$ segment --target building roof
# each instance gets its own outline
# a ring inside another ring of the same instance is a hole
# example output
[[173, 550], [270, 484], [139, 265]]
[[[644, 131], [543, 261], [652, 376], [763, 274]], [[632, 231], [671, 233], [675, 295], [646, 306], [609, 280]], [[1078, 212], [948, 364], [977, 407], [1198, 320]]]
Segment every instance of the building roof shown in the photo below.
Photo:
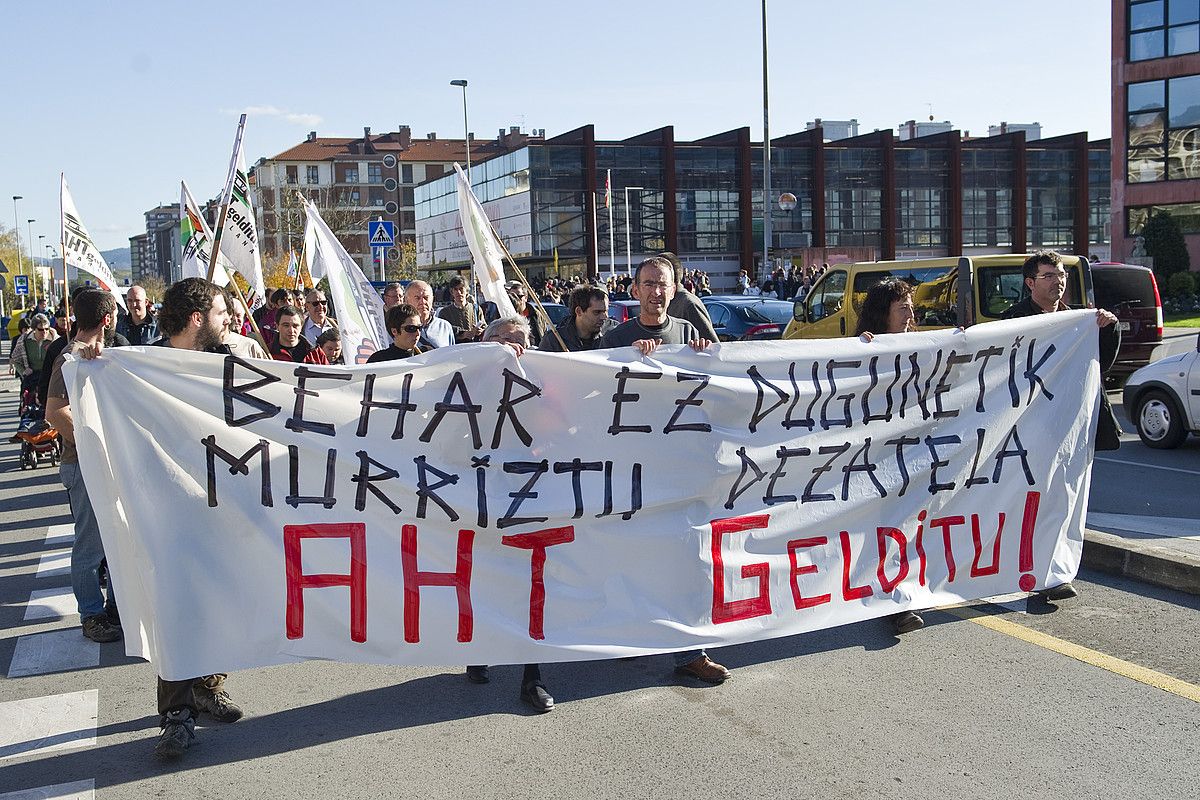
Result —
[[[462, 139], [441, 139], [413, 138], [406, 146], [397, 132], [369, 136], [372, 152], [363, 152], [364, 137], [317, 137], [306, 140], [268, 159], [270, 161], [301, 161], [306, 162], [338, 160], [345, 157], [382, 156], [391, 153], [401, 162], [453, 162], [465, 160], [466, 148]], [[472, 159], [489, 157], [512, 149], [511, 144], [505, 146], [496, 140], [476, 140], [471, 141]]]

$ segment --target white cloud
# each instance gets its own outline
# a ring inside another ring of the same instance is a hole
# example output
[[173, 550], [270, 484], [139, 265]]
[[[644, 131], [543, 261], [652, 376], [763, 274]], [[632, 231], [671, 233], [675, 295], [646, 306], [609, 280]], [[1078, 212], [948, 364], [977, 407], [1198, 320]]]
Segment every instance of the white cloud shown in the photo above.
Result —
[[271, 117], [280, 118], [290, 123], [303, 126], [317, 126], [323, 119], [317, 114], [287, 111], [272, 105], [263, 105], [261, 106], [248, 106], [241, 110], [231, 109], [222, 109], [221, 113], [235, 116], [244, 113], [248, 116]]

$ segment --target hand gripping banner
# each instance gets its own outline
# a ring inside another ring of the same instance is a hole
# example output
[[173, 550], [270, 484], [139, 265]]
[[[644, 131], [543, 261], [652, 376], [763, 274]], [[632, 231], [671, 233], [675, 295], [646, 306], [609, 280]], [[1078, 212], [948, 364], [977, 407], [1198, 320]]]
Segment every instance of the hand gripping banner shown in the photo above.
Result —
[[500, 345], [463, 345], [387, 364], [342, 368], [254, 361], [161, 348], [111, 350], [66, 369], [83, 472], [97, 512], [125, 626], [127, 652], [151, 659], [168, 680], [312, 658], [375, 663], [458, 665], [564, 661], [668, 651], [791, 635], [894, 613], [1063, 583], [1078, 571], [1100, 382], [1094, 313], [1064, 312], [952, 331], [822, 341], [719, 345], [703, 353], [664, 347], [647, 359], [631, 348], [570, 355], [514, 352]]

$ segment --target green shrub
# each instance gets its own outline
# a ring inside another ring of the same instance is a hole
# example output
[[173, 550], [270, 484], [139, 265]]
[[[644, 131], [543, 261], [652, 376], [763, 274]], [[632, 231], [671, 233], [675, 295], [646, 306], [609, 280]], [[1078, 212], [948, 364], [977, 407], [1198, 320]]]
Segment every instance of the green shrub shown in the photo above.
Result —
[[1183, 297], [1195, 294], [1197, 289], [1197, 282], [1195, 274], [1190, 272], [1177, 272], [1169, 276], [1167, 283], [1168, 293], [1174, 297]]

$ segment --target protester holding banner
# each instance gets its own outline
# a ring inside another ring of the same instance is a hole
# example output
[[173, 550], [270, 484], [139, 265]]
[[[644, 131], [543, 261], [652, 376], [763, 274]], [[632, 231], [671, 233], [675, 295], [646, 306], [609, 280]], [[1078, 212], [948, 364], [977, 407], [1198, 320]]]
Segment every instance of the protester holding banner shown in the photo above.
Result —
[[[328, 361], [324, 351], [313, 344], [300, 330], [305, 326], [300, 310], [290, 306], [285, 306], [276, 311], [277, 336], [269, 349], [270, 356], [275, 360], [302, 363], [327, 365]], [[314, 338], [318, 338], [322, 334], [318, 333]]]
[[[912, 286], [900, 278], [885, 278], [870, 288], [863, 303], [854, 335], [866, 342], [873, 341], [876, 333], [897, 334], [915, 330], [915, 321]], [[924, 626], [924, 619], [914, 610], [906, 610], [889, 616], [894, 632], [898, 635], [916, 631]]]
[[708, 310], [696, 295], [686, 289], [684, 285], [684, 267], [678, 256], [668, 251], [658, 255], [671, 263], [676, 286], [676, 290], [668, 308], [668, 313], [672, 316], [691, 322], [701, 336], [712, 341], [719, 341]]
[[[75, 529], [71, 558], [71, 581], [85, 637], [100, 644], [121, 639], [122, 633], [116, 613], [115, 591], [111, 577], [108, 583], [106, 601], [100, 580], [100, 568], [105, 556], [98, 523], [79, 465], [71, 407], [62, 373], [65, 355], [56, 357], [51, 373], [45, 417], [58, 431], [63, 443], [59, 476], [67, 490]], [[106, 331], [115, 327], [117, 305], [112, 293], [93, 289], [81, 293], [73, 304], [78, 329], [70, 350], [77, 355], [102, 350]]]
[[418, 309], [406, 303], [390, 307], [386, 314], [387, 327], [393, 338], [391, 346], [370, 355], [367, 360], [367, 364], [405, 359], [420, 353], [419, 343], [422, 327]]
[[[159, 317], [160, 326], [164, 335], [156, 344], [162, 347], [229, 354], [229, 347], [221, 342], [222, 333], [228, 328], [229, 318], [224, 291], [216, 285], [200, 278], [187, 278], [169, 287], [165, 295]], [[244, 714], [224, 689], [225, 674], [212, 674], [191, 679], [168, 681], [158, 676], [157, 693], [161, 732], [154, 751], [159, 758], [172, 759], [180, 757], [194, 738], [195, 717], [201, 711], [206, 712], [219, 722], [235, 722]]]

